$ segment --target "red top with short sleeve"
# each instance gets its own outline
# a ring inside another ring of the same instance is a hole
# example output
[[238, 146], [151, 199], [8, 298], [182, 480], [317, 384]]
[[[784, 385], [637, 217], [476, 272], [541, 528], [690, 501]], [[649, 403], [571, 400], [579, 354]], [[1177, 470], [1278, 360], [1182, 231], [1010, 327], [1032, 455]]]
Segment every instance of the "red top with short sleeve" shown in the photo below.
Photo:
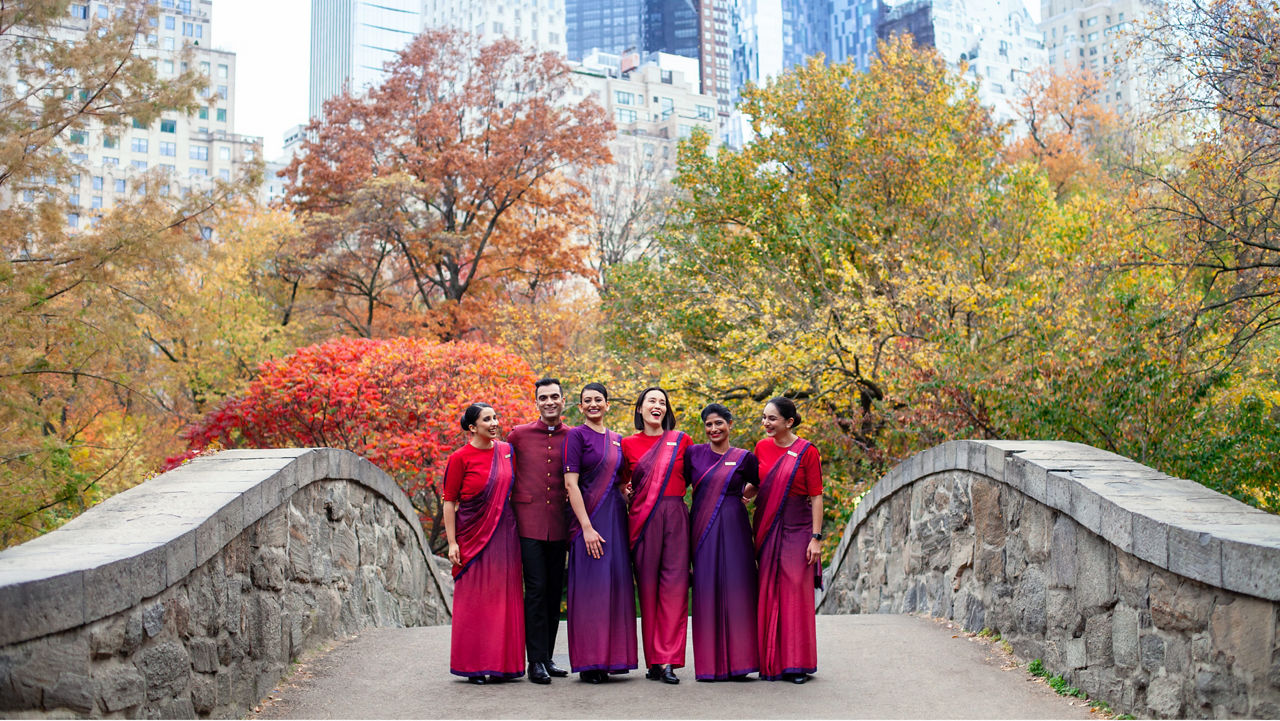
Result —
[[[789, 490], [789, 496], [818, 496], [823, 494], [823, 484], [821, 470], [821, 460], [817, 446], [812, 446], [806, 451], [801, 459], [800, 468]], [[762, 481], [789, 448], [779, 447], [772, 438], [765, 437], [755, 445], [755, 454], [759, 461], [759, 476]]]
[[[661, 435], [649, 436], [640, 431], [633, 435], [622, 439], [621, 446], [626, 463], [628, 473], [632, 470], [639, 459], [655, 445], [663, 436]], [[686, 491], [686, 480], [684, 476], [684, 453], [691, 443], [688, 434], [683, 434], [677, 447], [672, 474], [664, 492], [663, 496], [684, 496]]]
[[489, 479], [493, 458], [494, 448], [481, 450], [468, 443], [449, 455], [447, 459], [444, 477], [444, 487], [443, 500], [456, 502], [463, 498], [470, 498], [482, 492]]

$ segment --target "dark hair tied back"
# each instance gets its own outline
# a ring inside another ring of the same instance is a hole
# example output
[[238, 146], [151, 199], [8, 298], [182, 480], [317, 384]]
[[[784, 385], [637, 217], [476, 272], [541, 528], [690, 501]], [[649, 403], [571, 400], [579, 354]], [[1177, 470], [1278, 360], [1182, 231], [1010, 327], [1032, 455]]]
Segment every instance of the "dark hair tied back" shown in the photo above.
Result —
[[700, 415], [703, 422], [706, 423], [711, 415], [719, 415], [727, 422], [732, 423], [733, 419], [731, 411], [724, 405], [717, 403], [711, 403], [702, 410]]
[[491, 409], [492, 405], [482, 402], [476, 402], [468, 406], [460, 418], [460, 424], [462, 432], [470, 432], [472, 426], [477, 423], [484, 409]]
[[788, 419], [793, 421], [791, 428], [793, 430], [801, 425], [802, 420], [800, 415], [797, 411], [793, 400], [785, 397], [775, 397], [766, 403], [774, 405], [777, 410], [780, 417], [784, 419]]
[[605, 401], [608, 401], [609, 397], [608, 391], [604, 385], [598, 382], [592, 382], [583, 386], [579, 395], [580, 402], [586, 391], [598, 391], [604, 397]]
[[644, 425], [641, 410], [644, 401], [646, 397], [650, 392], [655, 391], [661, 392], [666, 401], [667, 407], [666, 413], [663, 417], [661, 426], [664, 431], [675, 429], [676, 423], [674, 409], [672, 408], [669, 396], [665, 390], [657, 386], [647, 388], [641, 392], [637, 398], [634, 410], [633, 423], [636, 430], [639, 431], [644, 429]]

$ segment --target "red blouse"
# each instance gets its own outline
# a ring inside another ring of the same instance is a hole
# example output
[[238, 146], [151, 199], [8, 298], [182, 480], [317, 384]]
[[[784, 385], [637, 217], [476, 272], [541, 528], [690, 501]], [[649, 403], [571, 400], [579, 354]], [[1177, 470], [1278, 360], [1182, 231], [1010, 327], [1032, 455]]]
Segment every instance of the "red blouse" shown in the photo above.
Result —
[[[802, 457], [799, 469], [789, 491], [789, 496], [818, 496], [823, 494], [823, 486], [820, 455], [816, 446], [812, 446]], [[767, 437], [757, 442], [754, 452], [759, 461], [759, 475], [762, 481], [778, 461], [789, 449], [778, 446], [772, 438]]]
[[[632, 470], [640, 458], [658, 442], [662, 435], [649, 436], [640, 431], [633, 435], [622, 439], [621, 446], [626, 463], [628, 474]], [[686, 491], [686, 480], [684, 476], [684, 454], [690, 443], [688, 434], [683, 434], [676, 452], [672, 474], [664, 492], [663, 496], [684, 496]]]
[[444, 487], [443, 500], [456, 502], [463, 498], [473, 497], [483, 490], [489, 479], [493, 458], [494, 448], [481, 450], [468, 443], [449, 455], [447, 459], [444, 477]]

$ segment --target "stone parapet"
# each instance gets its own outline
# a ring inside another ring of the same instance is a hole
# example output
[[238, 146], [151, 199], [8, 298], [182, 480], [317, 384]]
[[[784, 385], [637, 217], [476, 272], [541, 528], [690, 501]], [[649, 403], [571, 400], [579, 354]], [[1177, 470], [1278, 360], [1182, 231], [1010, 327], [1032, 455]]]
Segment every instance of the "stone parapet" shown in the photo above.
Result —
[[302, 650], [371, 626], [407, 626], [449, 622], [452, 581], [435, 566], [412, 504], [388, 475], [352, 453], [331, 449], [231, 450], [202, 457], [104, 501], [56, 531], [0, 553], [0, 712], [179, 717], [241, 715], [272, 688]]
[[1280, 716], [1280, 518], [1252, 508], [1188, 480], [1171, 477], [1118, 455], [1070, 442], [958, 441], [931, 448], [897, 465], [866, 495], [850, 521], [826, 573], [826, 592], [817, 599], [820, 613], [919, 612], [954, 619], [975, 632], [985, 627], [999, 632], [1025, 659], [1036, 658], [1077, 686], [1129, 713], [1162, 717]]

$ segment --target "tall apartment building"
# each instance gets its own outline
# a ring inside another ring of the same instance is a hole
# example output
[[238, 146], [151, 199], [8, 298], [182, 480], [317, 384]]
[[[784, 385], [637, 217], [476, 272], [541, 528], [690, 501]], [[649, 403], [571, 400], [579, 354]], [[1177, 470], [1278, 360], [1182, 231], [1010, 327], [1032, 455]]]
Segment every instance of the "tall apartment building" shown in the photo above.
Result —
[[[188, 69], [189, 62], [210, 78], [210, 87], [203, 95], [204, 106], [191, 116], [169, 110], [148, 126], [135, 121], [131, 128], [90, 127], [86, 131], [68, 133], [64, 141], [66, 154], [82, 171], [72, 177], [68, 195], [72, 205], [80, 209], [69, 214], [68, 225], [83, 228], [99, 213], [109, 209], [119, 200], [144, 191], [141, 186], [142, 174], [162, 170], [159, 187], [149, 186], [144, 192], [178, 194], [208, 188], [214, 179], [229, 180], [240, 176], [246, 165], [261, 158], [262, 138], [234, 134], [236, 54], [212, 48], [211, 0], [157, 0], [158, 15], [149, 32], [139, 35], [134, 52], [154, 60], [162, 76], [174, 76]], [[70, 38], [93, 32], [96, 24], [108, 22], [121, 0], [72, 1], [60, 29]], [[191, 60], [184, 60], [180, 52], [188, 46], [194, 51]]]
[[514, 39], [529, 47], [563, 56], [567, 54], [565, 0], [422, 0], [422, 29], [450, 27], [458, 28], [490, 40], [502, 36]]
[[646, 0], [565, 0], [565, 11], [567, 56], [570, 61], [581, 61], [595, 49], [605, 53], [620, 54], [630, 51], [640, 52], [645, 40], [644, 22]]
[[735, 91], [747, 83], [758, 84], [795, 66], [806, 62], [809, 57], [820, 53], [829, 58], [831, 46], [832, 0], [736, 0], [732, 14], [733, 67], [731, 81]]
[[422, 0], [311, 0], [310, 74], [308, 111], [311, 118], [319, 117], [324, 101], [339, 94], [346, 85], [358, 93], [382, 81], [384, 64], [393, 59], [421, 30], [423, 25]]
[[1040, 26], [1047, 49], [1047, 65], [1058, 74], [1073, 70], [1088, 70], [1103, 80], [1103, 88], [1098, 99], [1103, 106], [1118, 114], [1124, 115], [1145, 108], [1144, 82], [1141, 59], [1131, 55], [1122, 33], [1147, 13], [1142, 0], [1042, 0]]
[[732, 82], [733, 45], [732, 40], [732, 20], [733, 0], [701, 0], [701, 14], [699, 32], [701, 87], [702, 94], [716, 97], [718, 114], [724, 118], [732, 111], [736, 90]]
[[980, 100], [993, 110], [993, 116], [1000, 120], [1015, 119], [1015, 111], [1030, 72], [1044, 65], [1046, 57], [1042, 33], [1021, 0], [914, 0], [886, 11], [876, 33], [883, 40], [902, 33], [911, 33], [919, 45], [932, 46], [949, 65], [957, 68], [962, 61], [968, 64], [967, 75], [978, 84]]
[[871, 61], [874, 57], [878, 40], [877, 27], [882, 20], [886, 8], [881, 0], [833, 0], [830, 49], [829, 59], [833, 62], [853, 61], [858, 69], [865, 72], [869, 70]]

